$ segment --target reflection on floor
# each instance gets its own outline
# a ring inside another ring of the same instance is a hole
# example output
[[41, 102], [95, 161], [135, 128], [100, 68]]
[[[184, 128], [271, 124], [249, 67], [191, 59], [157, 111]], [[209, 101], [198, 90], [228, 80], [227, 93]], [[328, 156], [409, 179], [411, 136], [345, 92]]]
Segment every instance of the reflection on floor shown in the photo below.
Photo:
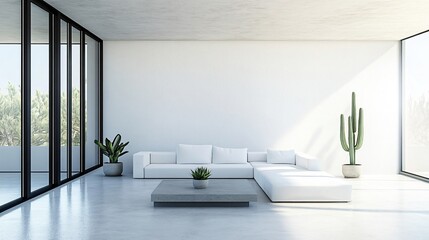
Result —
[[161, 180], [133, 179], [129, 176], [117, 177], [104, 177], [100, 169], [92, 173], [54, 190], [38, 198], [23, 204], [0, 215], [0, 239], [158, 239], [203, 239], [207, 240], [250, 239], [331, 239], [351, 240], [358, 239], [426, 239], [429, 234], [429, 184], [400, 175], [384, 176], [365, 176], [357, 180], [347, 180], [353, 183], [353, 200], [349, 203], [271, 203], [253, 180], [249, 180], [258, 191], [258, 203], [252, 203], [249, 208], [154, 208], [150, 200], [150, 194]]
[[[0, 205], [1, 205], [19, 198], [21, 197], [21, 173], [0, 173]], [[31, 173], [31, 190], [33, 191], [48, 185], [49, 181], [49, 173]], [[65, 173], [61, 173], [61, 179], [65, 179], [68, 175]]]

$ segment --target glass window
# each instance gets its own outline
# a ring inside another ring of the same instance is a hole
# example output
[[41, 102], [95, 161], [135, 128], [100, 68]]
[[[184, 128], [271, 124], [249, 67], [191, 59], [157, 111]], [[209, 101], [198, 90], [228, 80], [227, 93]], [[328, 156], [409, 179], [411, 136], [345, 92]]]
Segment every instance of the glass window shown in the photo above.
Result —
[[21, 22], [20, 18], [21, 4], [21, 0], [12, 0], [8, 5], [0, 7], [0, 21], [2, 26], [0, 29], [0, 128], [0, 205], [21, 197]]
[[61, 98], [60, 102], [61, 108], [60, 114], [61, 124], [60, 126], [61, 130], [61, 159], [60, 168], [61, 170], [60, 179], [63, 180], [67, 178], [68, 166], [68, 160], [67, 162], [68, 155], [68, 123], [67, 119], [68, 107], [68, 84], [67, 77], [68, 73], [67, 71], [68, 57], [67, 53], [68, 45], [68, 24], [62, 20], [61, 21], [60, 29], [61, 33], [60, 56], [61, 61], [60, 66], [60, 78], [61, 94]]
[[49, 22], [50, 14], [36, 5], [31, 3], [31, 190], [33, 191], [49, 184], [49, 108], [49, 78], [50, 74], [49, 67]]
[[85, 87], [86, 85], [85, 100], [86, 103], [85, 108], [85, 115], [86, 119], [85, 124], [86, 133], [85, 142], [85, 164], [86, 169], [94, 166], [98, 164], [99, 160], [98, 147], [94, 144], [94, 140], [99, 138], [98, 132], [99, 133], [98, 103], [99, 93], [98, 95], [99, 73], [99, 43], [90, 37], [85, 35], [86, 44], [85, 59], [86, 66], [85, 71]]
[[424, 33], [411, 38], [407, 39], [402, 42], [403, 70], [403, 138], [403, 162], [402, 170], [411, 173], [423, 176], [429, 179], [429, 79], [429, 33]]
[[72, 113], [72, 137], [72, 175], [78, 174], [80, 170], [80, 107], [80, 98], [81, 94], [80, 87], [80, 50], [80, 31], [73, 27], [72, 30], [72, 67], [71, 71], [72, 79], [72, 93], [71, 97]]

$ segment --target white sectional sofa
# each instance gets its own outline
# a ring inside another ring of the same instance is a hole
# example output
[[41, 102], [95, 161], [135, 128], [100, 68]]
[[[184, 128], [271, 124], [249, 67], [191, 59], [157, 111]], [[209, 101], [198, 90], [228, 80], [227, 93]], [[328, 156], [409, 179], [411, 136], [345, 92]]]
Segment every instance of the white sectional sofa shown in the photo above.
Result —
[[247, 152], [247, 163], [214, 163], [212, 162], [204, 164], [177, 164], [177, 152], [139, 152], [133, 155], [133, 178], [191, 178], [190, 170], [200, 166], [204, 166], [212, 170], [212, 178], [253, 178], [267, 195], [272, 202], [342, 202], [351, 201], [351, 196], [352, 188], [350, 184], [327, 173], [320, 170], [320, 162], [316, 159], [304, 154], [296, 153], [293, 157], [291, 164], [272, 163], [267, 162], [267, 152]]

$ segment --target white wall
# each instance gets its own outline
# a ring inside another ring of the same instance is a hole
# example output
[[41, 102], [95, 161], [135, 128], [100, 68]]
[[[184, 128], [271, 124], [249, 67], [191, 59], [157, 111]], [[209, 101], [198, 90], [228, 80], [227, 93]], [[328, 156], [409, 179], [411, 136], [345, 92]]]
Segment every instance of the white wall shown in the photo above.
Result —
[[263, 151], [269, 148], [287, 149], [292, 148], [317, 156], [322, 160], [324, 169], [335, 174], [341, 174], [341, 164], [348, 162], [348, 154], [342, 150], [339, 140], [339, 114], [349, 113], [351, 92], [356, 90], [358, 107], [363, 107], [365, 111], [365, 139], [363, 147], [357, 154], [357, 161], [363, 164], [365, 174], [386, 174], [399, 172], [400, 135], [399, 108], [400, 98], [399, 43], [390, 41], [364, 42], [265, 42], [186, 42], [130, 42], [104, 42], [104, 136], [112, 137], [117, 133], [121, 133], [124, 139], [131, 141], [129, 149], [131, 153], [124, 158], [126, 173], [131, 171], [132, 154], [140, 150], [175, 151], [178, 143], [201, 144], [211, 144], [227, 147], [248, 147], [250, 151]]

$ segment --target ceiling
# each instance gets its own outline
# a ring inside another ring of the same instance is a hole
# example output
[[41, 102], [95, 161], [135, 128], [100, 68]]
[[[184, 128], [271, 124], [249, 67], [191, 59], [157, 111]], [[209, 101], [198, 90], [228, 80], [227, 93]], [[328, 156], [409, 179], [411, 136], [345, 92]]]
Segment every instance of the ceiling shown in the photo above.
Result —
[[52, 5], [100, 37], [105, 40], [398, 40], [422, 31], [429, 29], [429, 0], [424, 0], [44, 0]]

